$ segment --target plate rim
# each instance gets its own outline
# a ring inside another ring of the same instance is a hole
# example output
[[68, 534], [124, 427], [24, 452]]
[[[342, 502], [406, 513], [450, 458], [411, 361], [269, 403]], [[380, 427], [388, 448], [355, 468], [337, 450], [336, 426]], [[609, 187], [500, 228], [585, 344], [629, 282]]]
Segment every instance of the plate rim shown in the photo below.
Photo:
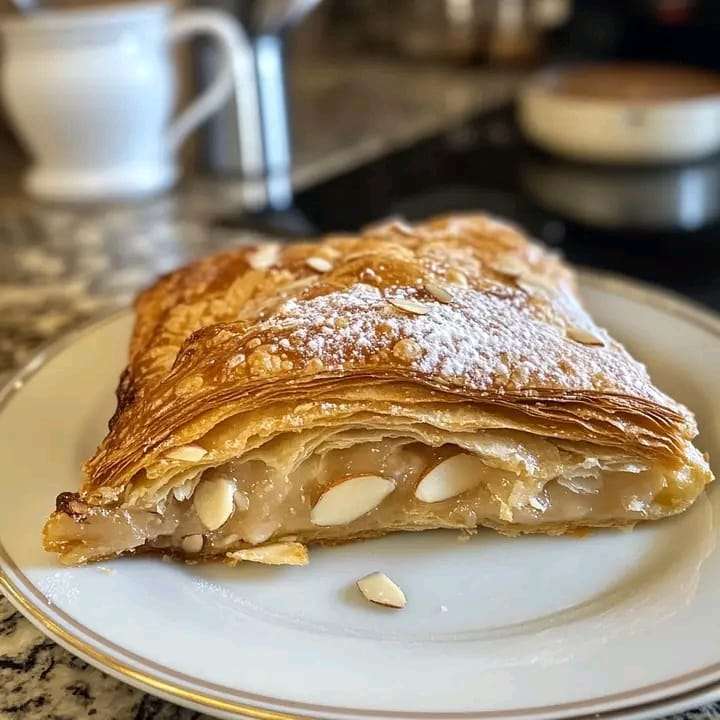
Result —
[[[42, 633], [98, 669], [136, 688], [177, 704], [225, 718], [253, 718], [257, 720], [308, 720], [313, 717], [353, 718], [408, 720], [415, 717], [424, 720], [510, 720], [571, 717], [634, 718], [654, 717], [666, 710], [676, 712], [720, 699], [720, 661], [701, 669], [657, 683], [623, 692], [573, 702], [511, 710], [449, 712], [418, 712], [371, 710], [304, 703], [263, 696], [200, 680], [160, 665], [115, 644], [86, 627], [62, 610], [53, 607], [7, 553], [0, 538], [0, 589], [11, 604]], [[584, 285], [651, 306], [699, 327], [720, 339], [720, 315], [705, 306], [674, 291], [615, 273], [575, 266], [581, 291]], [[0, 413], [30, 377], [81, 337], [117, 320], [132, 311], [132, 307], [123, 307], [89, 321], [43, 346], [0, 387]], [[662, 691], [666, 687], [672, 694], [633, 703], [631, 698]], [[682, 685], [696, 682], [696, 686], [683, 689]], [[95, 644], [83, 640], [82, 636], [92, 639]], [[121, 660], [106, 651], [113, 651]]]

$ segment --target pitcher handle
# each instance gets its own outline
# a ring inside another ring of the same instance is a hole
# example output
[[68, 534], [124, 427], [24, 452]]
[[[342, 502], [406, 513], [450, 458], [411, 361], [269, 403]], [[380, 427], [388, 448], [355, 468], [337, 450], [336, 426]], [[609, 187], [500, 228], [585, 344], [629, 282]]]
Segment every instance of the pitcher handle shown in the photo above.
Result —
[[[212, 81], [171, 124], [167, 133], [168, 146], [174, 152], [195, 129], [221, 108], [234, 93], [237, 106], [239, 123], [238, 131], [244, 145], [242, 150], [246, 172], [251, 172], [258, 161], [258, 154], [262, 153], [257, 108], [252, 51], [246, 35], [240, 24], [230, 15], [222, 11], [210, 9], [191, 9], [179, 11], [171, 20], [169, 27], [169, 40], [175, 43], [194, 35], [207, 35], [215, 40], [219, 49], [219, 69]], [[242, 88], [242, 96], [238, 91]]]

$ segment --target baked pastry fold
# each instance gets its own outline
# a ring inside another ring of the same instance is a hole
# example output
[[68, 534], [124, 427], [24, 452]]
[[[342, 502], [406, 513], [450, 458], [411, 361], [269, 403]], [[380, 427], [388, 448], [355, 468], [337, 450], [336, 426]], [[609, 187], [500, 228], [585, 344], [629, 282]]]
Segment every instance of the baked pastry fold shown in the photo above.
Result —
[[482, 215], [442, 217], [413, 226], [395, 221], [354, 236], [331, 236], [317, 243], [242, 248], [204, 259], [165, 277], [138, 298], [129, 362], [118, 387], [118, 405], [107, 436], [85, 467], [85, 481], [78, 493], [62, 493], [44, 529], [44, 545], [66, 563], [79, 563], [142, 550], [195, 559], [217, 558], [304, 564], [307, 544], [340, 542], [402, 530], [453, 528], [473, 532], [482, 525], [510, 535], [533, 532], [558, 534], [587, 527], [623, 526], [673, 515], [688, 508], [713, 478], [706, 460], [691, 443], [697, 431], [692, 413], [654, 387], [644, 367], [592, 320], [579, 303], [572, 271], [513, 227]]

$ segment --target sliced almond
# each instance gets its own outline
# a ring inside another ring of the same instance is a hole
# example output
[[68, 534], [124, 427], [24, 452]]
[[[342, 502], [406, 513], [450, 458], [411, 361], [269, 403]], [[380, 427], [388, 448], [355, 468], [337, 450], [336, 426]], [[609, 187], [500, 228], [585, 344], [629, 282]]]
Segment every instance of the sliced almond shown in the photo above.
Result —
[[391, 222], [387, 229], [409, 237], [413, 237], [417, 234], [413, 226], [401, 219], [396, 219]]
[[278, 244], [266, 244], [259, 247], [246, 258], [251, 267], [256, 270], [266, 270], [276, 264], [279, 258], [280, 248]]
[[306, 259], [306, 264], [312, 269], [318, 272], [323, 273], [329, 272], [333, 267], [332, 263], [328, 260], [322, 257], [317, 256], [313, 256]]
[[317, 526], [335, 526], [349, 523], [364, 515], [379, 505], [395, 488], [395, 483], [391, 480], [380, 476], [370, 475], [361, 475], [344, 480], [323, 493], [311, 511], [310, 521]]
[[195, 554], [201, 552], [205, 540], [201, 534], [186, 535], [182, 540], [181, 545], [183, 551], [190, 554]]
[[450, 268], [447, 272], [446, 276], [448, 281], [453, 284], [465, 288], [469, 285], [466, 275], [462, 272], [454, 268]]
[[442, 286], [432, 281], [425, 281], [424, 286], [426, 291], [441, 303], [451, 303], [453, 300], [453, 296]]
[[247, 561], [271, 565], [286, 565], [303, 566], [309, 563], [309, 555], [306, 546], [297, 542], [288, 542], [286, 543], [276, 543], [254, 548], [249, 548], [227, 553], [227, 558], [233, 562]]
[[215, 530], [222, 526], [230, 517], [234, 508], [234, 501], [235, 485], [233, 481], [227, 478], [217, 478], [201, 481], [193, 496], [193, 505], [200, 520], [208, 530]]
[[167, 451], [164, 456], [165, 459], [187, 462], [197, 462], [203, 459], [207, 454], [207, 450], [198, 445], [192, 444], [187, 444], [189, 445], [180, 446]]
[[374, 572], [364, 577], [357, 581], [357, 585], [360, 591], [366, 599], [374, 603], [395, 608], [402, 608], [406, 606], [406, 598], [402, 590], [388, 576], [381, 572]]
[[570, 339], [585, 345], [596, 346], [604, 346], [604, 340], [588, 330], [578, 326], [571, 325], [566, 328], [566, 336]]
[[415, 497], [422, 502], [429, 503], [440, 502], [456, 496], [474, 487], [480, 483], [484, 471], [487, 467], [478, 456], [467, 454], [457, 454], [441, 462], [430, 470], [420, 481], [415, 490]]
[[491, 265], [491, 268], [497, 272], [506, 276], [513, 278], [519, 277], [525, 273], [526, 267], [518, 258], [511, 256], [501, 256], [494, 261]]
[[396, 298], [392, 298], [387, 301], [395, 307], [409, 313], [419, 315], [424, 315], [429, 313], [430, 309], [428, 306], [419, 302], [407, 299]]

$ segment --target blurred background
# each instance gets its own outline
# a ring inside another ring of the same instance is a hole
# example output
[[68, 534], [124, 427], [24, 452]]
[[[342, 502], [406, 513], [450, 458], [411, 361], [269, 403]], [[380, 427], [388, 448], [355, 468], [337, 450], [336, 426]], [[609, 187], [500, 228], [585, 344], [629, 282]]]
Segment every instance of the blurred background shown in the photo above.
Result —
[[[575, 262], [641, 277], [720, 308], [718, 276], [720, 201], [720, 4], [714, 0], [223, 0], [201, 0], [184, 8], [224, 11], [247, 36], [237, 49], [233, 91], [176, 152], [180, 172], [168, 182], [129, 191], [103, 183], [144, 128], [124, 130], [98, 167], [121, 110], [136, 119], [144, 115], [148, 95], [165, 92], [158, 79], [150, 89], [123, 84], [124, 62], [116, 56], [82, 55], [85, 42], [75, 27], [87, 13], [102, 12], [93, 45], [102, 43], [117, 11], [146, 6], [52, 0], [18, 0], [5, 8], [0, 29], [3, 36], [0, 204], [0, 362], [7, 368], [22, 360], [39, 342], [130, 299], [155, 277], [201, 254], [274, 235], [289, 239], [337, 230], [352, 230], [389, 216], [413, 219], [454, 210], [480, 210], [517, 221]], [[179, 107], [211, 83], [223, 56], [213, 39], [193, 37], [171, 56]], [[83, 182], [62, 152], [75, 142], [89, 176]], [[54, 182], [33, 186], [27, 170], [44, 164]], [[99, 105], [111, 88], [118, 109]], [[64, 116], [80, 105], [85, 115]], [[107, 44], [128, 41], [121, 32]]]
[[[173, 9], [156, 4], [55, 0], [3, 0], [0, 29], [0, 383], [50, 339], [124, 305], [159, 275], [220, 248], [278, 238], [288, 241], [336, 230], [353, 230], [391, 216], [414, 220], [449, 211], [481, 211], [514, 221], [577, 264], [644, 279], [720, 311], [720, 0], [195, 0]], [[185, 712], [103, 676], [38, 634], [0, 599], [0, 654], [8, 658], [0, 673], [12, 717], [56, 717], [87, 717], [87, 678], [98, 677], [96, 702], [116, 718], [191, 718]], [[61, 669], [59, 674], [35, 672], [23, 653]], [[203, 98], [171, 125], [171, 116], [201, 93]]]

